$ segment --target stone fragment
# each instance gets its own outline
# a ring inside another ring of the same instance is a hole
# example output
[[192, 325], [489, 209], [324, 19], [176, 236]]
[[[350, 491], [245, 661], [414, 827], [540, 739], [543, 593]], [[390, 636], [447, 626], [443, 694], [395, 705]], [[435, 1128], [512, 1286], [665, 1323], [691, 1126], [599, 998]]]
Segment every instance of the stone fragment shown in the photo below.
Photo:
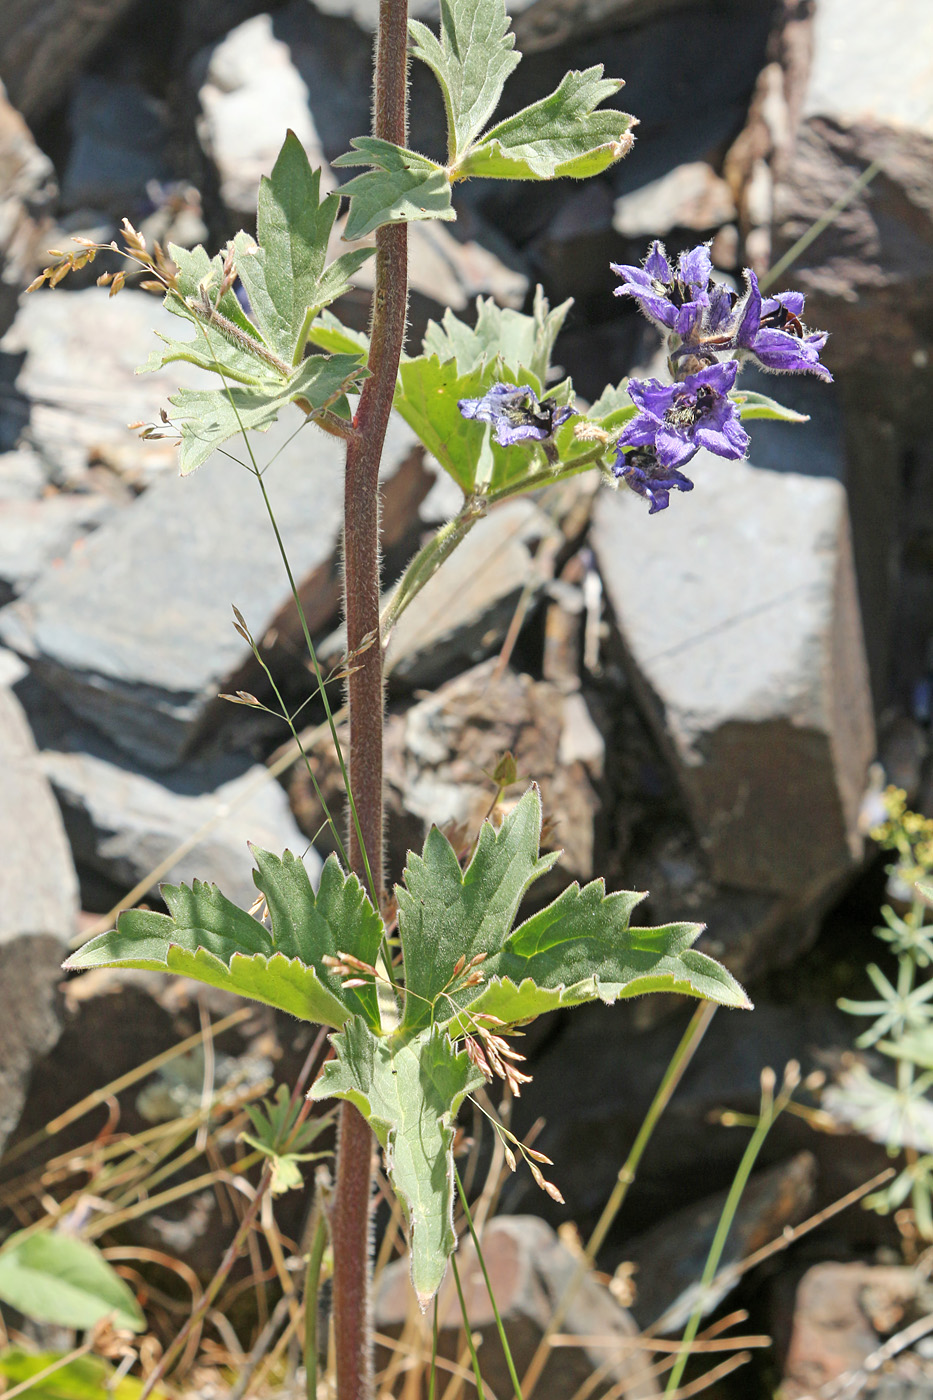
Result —
[[126, 430], [129, 422], [155, 422], [170, 393], [178, 387], [205, 387], [206, 375], [182, 361], [154, 374], [136, 375], [136, 370], [158, 345], [154, 332], [176, 339], [188, 336], [185, 324], [165, 310], [156, 297], [128, 288], [115, 298], [95, 287], [79, 291], [39, 291], [24, 300], [12, 325], [0, 343], [0, 351], [23, 360], [14, 384], [21, 401], [24, 442], [39, 453], [52, 479], [59, 484], [83, 485], [90, 462], [112, 463], [113, 469], [139, 486], [177, 464], [177, 450], [171, 439], [143, 442]]
[[714, 230], [735, 218], [736, 210], [729, 187], [707, 162], [699, 161], [678, 166], [666, 175], [615, 200], [612, 225], [616, 232], [633, 239], [663, 238], [674, 229], [685, 229], [699, 234]]
[[933, 1364], [926, 1349], [897, 1348], [889, 1357], [882, 1344], [931, 1310], [930, 1287], [917, 1270], [903, 1266], [826, 1262], [811, 1266], [797, 1284], [780, 1392], [788, 1400], [802, 1400], [815, 1395], [926, 1396], [933, 1390]]
[[[528, 1367], [553, 1313], [577, 1268], [579, 1257], [564, 1244], [550, 1225], [532, 1215], [494, 1217], [482, 1232], [483, 1257], [518, 1376]], [[579, 1344], [552, 1348], [540, 1382], [549, 1400], [570, 1400], [582, 1385], [596, 1398], [610, 1391], [626, 1400], [647, 1400], [662, 1393], [650, 1371], [652, 1355], [634, 1344], [638, 1331], [631, 1317], [590, 1274], [585, 1274], [570, 1304], [560, 1330], [581, 1340]], [[508, 1395], [512, 1388], [486, 1285], [472, 1241], [463, 1239], [456, 1256], [471, 1327], [482, 1339], [477, 1352], [483, 1379], [497, 1396]], [[373, 1304], [377, 1331], [398, 1335], [416, 1307], [406, 1260], [398, 1260], [383, 1271]], [[439, 1354], [455, 1360], [462, 1339], [460, 1306], [452, 1279], [448, 1275], [438, 1300]], [[618, 1350], [618, 1359], [607, 1363], [606, 1341], [618, 1339], [632, 1344]], [[605, 1373], [591, 1390], [592, 1377], [597, 1368]], [[596, 1336], [604, 1345], [586, 1344]]]
[[78, 887], [73, 862], [53, 794], [39, 767], [37, 752], [24, 714], [12, 692], [0, 687], [0, 771], [3, 775], [4, 795], [0, 807], [0, 848], [4, 852], [0, 873], [0, 1147], [16, 1125], [27, 1094], [33, 1064], [55, 1044], [60, 1031], [56, 989], [62, 977], [60, 966], [77, 923]]
[[0, 512], [0, 606], [6, 604], [37, 580], [46, 568], [60, 565], [71, 549], [79, 546], [112, 512], [112, 505], [104, 497], [71, 493], [61, 493], [38, 500], [21, 500], [5, 501]]
[[[7, 99], [2, 80], [0, 83], [0, 336], [6, 331], [14, 319], [18, 297], [44, 263], [45, 240], [50, 224], [56, 189], [54, 169], [50, 160], [37, 146], [22, 116]], [[0, 52], [2, 56], [4, 17], [0, 15]]]
[[[286, 848], [303, 857], [315, 884], [322, 863], [293, 820], [285, 793], [262, 765], [250, 764], [230, 756], [207, 763], [190, 763], [177, 773], [158, 775], [130, 767], [122, 757], [86, 734], [72, 736], [82, 747], [41, 753], [40, 762], [61, 806], [77, 864], [104, 876], [118, 888], [129, 889], [158, 869], [154, 883], [188, 883], [197, 878], [217, 884], [228, 898], [247, 910], [257, 897], [248, 842], [279, 855]], [[188, 846], [166, 868], [166, 862], [182, 846]]]
[[725, 462], [702, 453], [692, 463], [697, 486], [692, 496], [650, 521], [634, 495], [605, 493], [596, 504], [593, 544], [640, 699], [674, 765], [716, 882], [754, 892], [816, 897], [862, 856], [857, 810], [874, 750], [873, 719], [852, 561], [845, 493], [834, 481], [762, 471], [744, 462]]
[[84, 62], [130, 8], [133, 0], [101, 0], [90, 9], [75, 6], [71, 0], [4, 0], [0, 13], [0, 78], [6, 85], [14, 105], [31, 122], [46, 115], [58, 102]]
[[47, 482], [47, 476], [38, 454], [27, 448], [0, 453], [0, 501], [7, 503], [13, 501], [34, 501], [42, 495]]

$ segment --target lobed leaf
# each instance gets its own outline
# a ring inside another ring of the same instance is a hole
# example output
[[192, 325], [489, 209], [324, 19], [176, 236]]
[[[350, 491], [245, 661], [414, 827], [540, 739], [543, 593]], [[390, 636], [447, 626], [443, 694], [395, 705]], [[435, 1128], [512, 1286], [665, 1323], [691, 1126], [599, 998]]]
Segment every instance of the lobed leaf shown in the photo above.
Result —
[[359, 957], [378, 948], [382, 925], [354, 876], [345, 877], [333, 855], [325, 864], [319, 896], [300, 877], [294, 857], [279, 861], [264, 851], [256, 854], [262, 860], [256, 882], [268, 899], [274, 932], [229, 901], [216, 887], [197, 880], [191, 886], [161, 887], [169, 915], [132, 909], [120, 915], [116, 929], [96, 936], [64, 963], [68, 971], [113, 966], [177, 973], [276, 1007], [302, 1019], [338, 1027], [360, 1010], [378, 1028], [378, 1008], [368, 988], [345, 988], [322, 961], [327, 953], [360, 949]]
[[616, 109], [595, 110], [602, 101], [620, 91], [622, 80], [603, 78], [602, 64], [583, 70], [568, 71], [554, 92], [491, 128], [464, 157], [456, 169], [457, 178], [480, 176], [488, 178], [541, 180], [564, 177], [583, 178], [598, 174], [626, 154], [632, 142], [622, 140], [633, 124], [631, 116]]
[[235, 384], [220, 390], [180, 390], [168, 400], [174, 407], [173, 421], [178, 422], [181, 435], [180, 470], [183, 476], [196, 469], [224, 442], [244, 431], [263, 431], [269, 427], [288, 404], [301, 398], [313, 411], [325, 408], [366, 371], [360, 367], [358, 355], [314, 355], [304, 359], [298, 368], [284, 380], [267, 379], [258, 385]]
[[359, 240], [382, 225], [433, 219], [450, 221], [456, 218], [451, 202], [450, 182], [444, 169], [421, 155], [378, 138], [362, 137], [351, 140], [354, 150], [334, 160], [334, 166], [341, 167], [368, 164], [376, 168], [351, 180], [337, 192], [350, 199], [350, 208], [343, 235], [347, 241]]
[[453, 1218], [454, 1187], [452, 1149], [455, 1117], [465, 1096], [485, 1081], [464, 1050], [456, 1050], [447, 1036], [434, 1026], [412, 1037], [375, 1037], [360, 1017], [354, 1017], [332, 1041], [338, 1058], [328, 1062], [309, 1094], [314, 1101], [333, 1096], [353, 1103], [369, 1123], [384, 1150], [389, 1177], [406, 1214], [410, 1232], [412, 1281], [423, 1310], [442, 1283], [448, 1258], [456, 1246]]
[[442, 0], [440, 8], [440, 38], [418, 20], [409, 20], [409, 30], [414, 41], [412, 53], [434, 72], [442, 91], [448, 122], [448, 161], [453, 166], [468, 148], [494, 112], [507, 79], [521, 60], [521, 54], [514, 50], [515, 36], [509, 32], [510, 20], [503, 0]]
[[11, 1236], [0, 1252], [0, 1299], [35, 1321], [51, 1323], [66, 1328], [87, 1329], [110, 1316], [115, 1326], [138, 1332], [145, 1330], [145, 1319], [133, 1293], [93, 1244], [63, 1231], [44, 1230], [31, 1233], [23, 1231]]
[[436, 355], [440, 361], [456, 360], [459, 373], [463, 374], [498, 358], [516, 372], [523, 365], [536, 377], [538, 391], [547, 383], [554, 344], [573, 303], [571, 298], [552, 310], [539, 284], [535, 291], [532, 315], [497, 306], [492, 298], [477, 297], [475, 326], [461, 321], [448, 307], [440, 323], [429, 321], [423, 343], [423, 355]]
[[450, 990], [453, 968], [461, 956], [468, 960], [481, 953], [494, 957], [505, 942], [525, 891], [557, 860], [557, 854], [539, 855], [541, 807], [537, 789], [533, 787], [523, 796], [496, 831], [488, 821], [483, 824], [474, 854], [467, 868], [462, 871], [450, 841], [434, 826], [426, 838], [422, 857], [409, 852], [403, 885], [396, 888], [399, 911], [399, 932], [404, 958], [406, 995], [401, 1030], [410, 1033], [430, 1024], [448, 1022], [458, 1009], [476, 999], [477, 988]]

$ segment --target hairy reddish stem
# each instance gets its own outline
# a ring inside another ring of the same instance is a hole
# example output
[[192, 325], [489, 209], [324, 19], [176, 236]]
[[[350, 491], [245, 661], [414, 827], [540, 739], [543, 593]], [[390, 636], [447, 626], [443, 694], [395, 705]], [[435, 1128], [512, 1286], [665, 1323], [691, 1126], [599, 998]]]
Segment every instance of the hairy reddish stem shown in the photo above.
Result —
[[[359, 825], [349, 827], [349, 856], [352, 870], [367, 884], [367, 861], [377, 899], [383, 891], [383, 657], [380, 632], [379, 469], [405, 331], [407, 308], [407, 227], [403, 224], [378, 229], [368, 380], [364, 383], [355, 420], [356, 435], [348, 442], [345, 493], [344, 575], [348, 653], [354, 654], [371, 635], [376, 641], [355, 658], [347, 686], [350, 727], [349, 777]], [[369, 1214], [371, 1190], [372, 1134], [357, 1109], [347, 1102], [341, 1108], [335, 1190], [331, 1221], [334, 1255], [333, 1293], [338, 1400], [367, 1400], [371, 1392], [371, 1352], [369, 1317]], [[374, 83], [374, 135], [404, 146], [407, 136], [407, 0], [380, 0]]]

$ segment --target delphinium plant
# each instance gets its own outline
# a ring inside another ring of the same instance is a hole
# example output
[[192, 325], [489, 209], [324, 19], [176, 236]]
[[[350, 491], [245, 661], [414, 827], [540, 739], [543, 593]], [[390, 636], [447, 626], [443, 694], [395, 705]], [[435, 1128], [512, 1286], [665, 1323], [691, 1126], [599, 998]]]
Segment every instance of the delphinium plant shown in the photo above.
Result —
[[877, 1051], [895, 1060], [894, 1083], [873, 1075], [863, 1063], [844, 1070], [838, 1083], [825, 1090], [824, 1103], [833, 1116], [886, 1146], [891, 1156], [904, 1156], [904, 1169], [883, 1189], [866, 1198], [866, 1206], [886, 1215], [910, 1203], [915, 1231], [925, 1241], [933, 1240], [933, 1073], [933, 925], [928, 917], [933, 898], [933, 820], [908, 809], [905, 791], [890, 786], [882, 796], [886, 817], [870, 834], [897, 857], [888, 869], [890, 890], [901, 912], [889, 904], [881, 908], [882, 924], [874, 932], [896, 958], [896, 976], [893, 982], [876, 963], [865, 968], [877, 996], [868, 1000], [840, 999], [841, 1009], [873, 1021], [855, 1040], [857, 1048]]
[[[706, 245], [671, 260], [656, 242], [643, 266], [616, 266], [617, 294], [633, 298], [664, 334], [671, 382], [652, 379], [609, 386], [586, 414], [576, 406], [572, 382], [551, 383], [551, 354], [569, 304], [551, 310], [539, 289], [528, 316], [479, 300], [473, 326], [448, 313], [428, 329], [420, 355], [403, 354], [407, 299], [407, 223], [455, 217], [451, 189], [464, 178], [535, 180], [594, 176], [630, 152], [633, 118], [603, 104], [623, 86], [597, 67], [567, 73], [554, 92], [505, 120], [492, 121], [508, 76], [519, 62], [503, 0], [444, 0], [439, 35], [407, 17], [404, 0], [381, 0], [374, 78], [374, 130], [334, 164], [367, 169], [321, 200], [320, 177], [291, 133], [259, 194], [256, 238], [240, 232], [220, 254], [152, 247], [126, 223], [125, 251], [174, 315], [194, 326], [193, 339], [166, 341], [145, 369], [185, 359], [218, 376], [217, 388], [176, 393], [161, 420], [143, 433], [178, 436], [183, 476], [241, 435], [279, 543], [271, 496], [248, 437], [295, 403], [308, 422], [346, 441], [344, 561], [349, 751], [343, 766], [350, 820], [315, 889], [298, 857], [256, 850], [257, 915], [235, 907], [214, 886], [162, 887], [168, 914], [132, 909], [68, 960], [72, 971], [105, 966], [168, 970], [231, 990], [331, 1028], [332, 1055], [311, 1090], [311, 1099], [342, 1099], [334, 1187], [326, 1218], [334, 1255], [333, 1302], [338, 1400], [361, 1400], [370, 1390], [368, 1281], [373, 1134], [407, 1221], [413, 1284], [423, 1307], [435, 1296], [456, 1245], [452, 1148], [459, 1105], [494, 1075], [519, 1087], [512, 1031], [549, 1009], [668, 990], [746, 1008], [748, 998], [726, 969], [693, 948], [701, 926], [632, 927], [631, 916], [644, 895], [573, 884], [549, 905], [516, 924], [522, 898], [558, 857], [539, 854], [542, 814], [537, 788], [531, 787], [497, 826], [485, 822], [464, 865], [442, 832], [432, 828], [420, 854], [411, 853], [394, 899], [386, 897], [383, 869], [383, 646], [395, 620], [470, 528], [499, 502], [589, 469], [637, 492], [655, 514], [693, 484], [683, 471], [702, 446], [733, 460], [747, 452], [746, 419], [799, 417], [764, 397], [735, 388], [743, 359], [769, 369], [829, 376], [818, 356], [826, 336], [806, 330], [798, 293], [764, 299], [751, 272], [741, 293], [714, 279]], [[463, 509], [417, 554], [380, 617], [378, 472], [388, 417], [394, 407], [464, 492]], [[440, 165], [406, 148], [408, 37], [413, 55], [433, 70], [443, 94], [448, 128], [448, 161]], [[349, 201], [345, 239], [375, 234], [375, 291], [369, 336], [350, 331], [329, 309], [372, 249], [353, 249], [327, 264], [327, 247], [341, 199]], [[98, 251], [88, 243], [46, 270], [52, 285]], [[335, 744], [337, 731], [297, 592], [289, 575]], [[315, 1385], [313, 1350], [308, 1359], [308, 1393]], [[100, 279], [119, 291], [122, 272]]]

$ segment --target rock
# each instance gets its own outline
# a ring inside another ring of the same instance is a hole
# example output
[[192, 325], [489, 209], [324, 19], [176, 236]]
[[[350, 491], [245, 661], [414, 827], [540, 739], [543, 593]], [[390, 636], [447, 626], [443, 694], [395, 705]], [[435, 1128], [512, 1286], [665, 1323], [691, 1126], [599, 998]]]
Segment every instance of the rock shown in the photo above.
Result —
[[60, 565], [71, 549], [77, 546], [105, 520], [112, 511], [111, 503], [103, 497], [73, 493], [61, 493], [38, 500], [16, 500], [4, 502], [0, 520], [0, 607], [26, 590], [47, 567]]
[[[33, 279], [44, 261], [45, 239], [51, 223], [51, 214], [56, 192], [56, 183], [52, 163], [38, 147], [20, 113], [8, 102], [2, 81], [0, 81], [0, 231], [0, 336], [10, 327], [15, 316], [18, 296]], [[2, 53], [4, 17], [0, 17], [0, 53]]]
[[61, 979], [60, 965], [76, 927], [78, 904], [77, 878], [57, 805], [39, 766], [35, 747], [24, 713], [11, 691], [0, 688], [0, 768], [4, 782], [4, 801], [0, 805], [0, 844], [4, 853], [0, 886], [0, 1147], [16, 1124], [26, 1097], [34, 1062], [54, 1046], [60, 1031], [56, 989]]
[[813, 15], [812, 62], [800, 102], [802, 121], [775, 157], [775, 242], [778, 252], [788, 248], [877, 159], [883, 171], [849, 203], [794, 261], [794, 284], [811, 294], [807, 320], [834, 333], [829, 356], [833, 369], [861, 363], [903, 375], [915, 372], [914, 353], [927, 347], [933, 271], [933, 111], [929, 105], [927, 56], [933, 44], [933, 13], [923, 0], [901, 0], [895, 11], [880, 12], [866, 0], [821, 0]]
[[286, 130], [293, 130], [306, 150], [313, 166], [324, 166], [322, 194], [337, 184], [326, 165], [312, 114], [308, 87], [293, 61], [288, 44], [275, 35], [272, 16], [263, 13], [246, 20], [223, 39], [210, 53], [205, 79], [199, 93], [202, 115], [197, 126], [202, 148], [216, 169], [222, 203], [236, 218], [254, 222], [260, 177], [271, 173]]
[[[227, 897], [248, 910], [257, 897], [248, 842], [279, 854], [286, 848], [303, 857], [315, 885], [322, 864], [292, 819], [285, 794], [263, 766], [228, 757], [209, 763], [191, 763], [178, 773], [158, 775], [132, 768], [118, 754], [83, 734], [73, 736], [79, 747], [41, 753], [40, 763], [61, 805], [76, 862], [102, 875], [115, 886], [128, 890], [158, 868], [157, 882], [190, 884], [194, 877], [217, 884]], [[182, 846], [189, 846], [166, 868], [165, 861]]]
[[[7, 645], [26, 656], [41, 681], [137, 762], [159, 769], [172, 768], [199, 743], [214, 735], [228, 708], [216, 702], [218, 692], [242, 687], [252, 652], [231, 625], [231, 605], [239, 607], [259, 642], [272, 630], [287, 637], [297, 633], [284, 569], [256, 482], [247, 472], [217, 453], [198, 472], [182, 480], [164, 478], [99, 530], [83, 549], [0, 614], [0, 629]], [[303, 599], [312, 635], [331, 623], [339, 600], [337, 557], [343, 502], [343, 449], [337, 440], [309, 430], [294, 435], [300, 419], [293, 414], [252, 440], [261, 464], [279, 452], [265, 479]], [[412, 456], [414, 438], [397, 420], [390, 427], [383, 471], [389, 483]]]
[[[487, 1224], [482, 1233], [482, 1253], [519, 1377], [529, 1365], [556, 1306], [576, 1270], [578, 1258], [541, 1219], [526, 1215], [496, 1217]], [[553, 1348], [540, 1380], [548, 1400], [568, 1400], [585, 1384], [589, 1395], [600, 1396], [609, 1391], [628, 1400], [646, 1400], [661, 1393], [650, 1371], [651, 1354], [636, 1346], [620, 1348], [619, 1359], [608, 1364], [605, 1346], [587, 1345], [586, 1338], [619, 1339], [632, 1343], [639, 1333], [630, 1316], [589, 1273], [582, 1280], [561, 1327], [561, 1334], [580, 1337], [580, 1344]], [[472, 1331], [481, 1337], [478, 1353], [483, 1380], [497, 1396], [507, 1396], [512, 1389], [486, 1286], [471, 1240], [463, 1239], [456, 1255]], [[398, 1336], [414, 1305], [407, 1261], [399, 1260], [383, 1270], [374, 1301], [376, 1331]], [[441, 1289], [438, 1305], [439, 1355], [454, 1359], [462, 1339], [460, 1305], [450, 1276]], [[605, 1366], [605, 1374], [591, 1390], [592, 1374]]]
[[697, 487], [686, 506], [649, 521], [634, 496], [604, 493], [596, 503], [593, 544], [641, 700], [672, 760], [716, 882], [751, 892], [816, 897], [861, 859], [858, 808], [874, 746], [873, 719], [852, 561], [845, 492], [833, 481], [762, 471], [747, 463], [701, 457], [695, 459]]
[[5, 793], [0, 815], [4, 862], [3, 895], [0, 901], [0, 946], [24, 935], [47, 934], [65, 942], [74, 934], [78, 907], [77, 882], [58, 807], [39, 764], [36, 750], [23, 709], [10, 690], [0, 690], [0, 771], [4, 773]]
[[120, 219], [129, 207], [144, 200], [148, 181], [165, 181], [169, 172], [164, 154], [168, 135], [167, 106], [149, 94], [140, 84], [88, 73], [79, 76], [71, 101], [70, 121], [74, 136], [62, 180], [62, 199], [65, 209], [101, 209]]
[[917, 1270], [901, 1266], [827, 1262], [811, 1266], [797, 1284], [780, 1392], [788, 1400], [804, 1400], [815, 1395], [876, 1395], [880, 1397], [927, 1396], [933, 1391], [933, 1364], [926, 1349], [896, 1349], [890, 1357], [882, 1351], [883, 1342], [929, 1312], [933, 1301], [929, 1284]]
[[562, 538], [559, 531], [536, 505], [525, 499], [503, 504], [475, 526], [401, 616], [387, 648], [386, 667], [393, 680], [412, 686], [429, 685], [448, 675], [457, 663], [476, 661], [501, 644], [521, 598], [528, 609], [553, 571], [554, 553]]
[[612, 220], [613, 228], [625, 237], [649, 241], [653, 238], [663, 238], [674, 229], [686, 229], [701, 234], [717, 229], [735, 218], [736, 212], [729, 186], [706, 161], [698, 161], [680, 165], [666, 175], [616, 200]]
[[133, 0], [102, 0], [90, 10], [75, 7], [70, 0], [5, 0], [0, 15], [0, 78], [6, 84], [12, 102], [30, 122], [44, 116], [58, 103], [84, 62], [131, 7]]
[[[624, 1244], [624, 1259], [635, 1266], [635, 1296], [631, 1308], [639, 1326], [664, 1335], [682, 1330], [698, 1301], [699, 1283], [728, 1194], [723, 1190], [683, 1209], [676, 1210], [654, 1227]], [[766, 1170], [755, 1172], [749, 1179], [735, 1215], [717, 1273], [723, 1275], [718, 1286], [705, 1296], [703, 1313], [705, 1317], [732, 1291], [742, 1274], [727, 1272], [764, 1246], [779, 1239], [784, 1229], [797, 1224], [806, 1216], [815, 1194], [816, 1162], [812, 1154], [805, 1151]]]
[[40, 458], [36, 452], [24, 449], [0, 453], [0, 502], [34, 501], [41, 496], [46, 485], [47, 477]]
[[89, 462], [108, 462], [114, 471], [141, 486], [177, 463], [177, 451], [170, 440], [143, 442], [126, 430], [131, 421], [155, 422], [170, 393], [177, 387], [204, 387], [204, 373], [181, 361], [160, 372], [138, 376], [135, 371], [157, 345], [154, 331], [178, 339], [181, 323], [152, 296], [138, 290], [126, 290], [112, 300], [104, 290], [95, 287], [80, 291], [39, 291], [23, 301], [15, 321], [0, 343], [0, 350], [10, 357], [22, 357], [15, 383], [25, 430], [22, 439], [39, 453], [51, 478], [59, 484], [84, 485]]

